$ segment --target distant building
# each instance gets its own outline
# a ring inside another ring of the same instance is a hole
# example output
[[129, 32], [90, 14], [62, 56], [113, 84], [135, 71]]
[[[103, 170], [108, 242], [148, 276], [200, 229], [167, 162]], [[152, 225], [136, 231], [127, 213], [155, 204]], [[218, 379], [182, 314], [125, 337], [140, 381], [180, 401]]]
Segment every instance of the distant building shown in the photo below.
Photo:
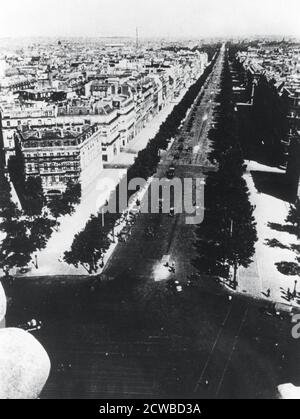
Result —
[[14, 138], [15, 131], [23, 126], [27, 126], [33, 128], [53, 128], [55, 125], [55, 119], [57, 111], [55, 105], [50, 105], [40, 102], [31, 104], [13, 103], [7, 102], [9, 103], [1, 103], [0, 110], [2, 121], [2, 128], [4, 147], [8, 155], [13, 152], [15, 147]]
[[16, 92], [23, 89], [29, 89], [33, 88], [36, 82], [35, 78], [31, 76], [25, 76], [13, 75], [15, 76], [7, 77], [3, 78], [0, 83], [0, 91], [3, 95], [4, 94], [11, 92]]
[[81, 133], [86, 125], [92, 126], [97, 125], [102, 143], [102, 160], [109, 163], [146, 125], [156, 115], [167, 105], [178, 98], [183, 89], [192, 84], [203, 72], [208, 60], [207, 54], [183, 50], [175, 52], [158, 49], [140, 49], [138, 55], [135, 49], [120, 43], [111, 43], [107, 46], [91, 44], [88, 49], [80, 44], [64, 41], [64, 45], [58, 43], [49, 47], [37, 46], [27, 54], [23, 52], [7, 57], [6, 64], [10, 71], [0, 83], [0, 115], [2, 119], [2, 131], [6, 159], [15, 152], [15, 131], [22, 132], [27, 127], [34, 131], [59, 130]]
[[288, 109], [289, 133], [286, 142], [288, 146], [287, 155], [288, 153], [287, 164], [287, 175], [295, 189], [296, 189], [297, 195], [300, 199], [300, 78], [297, 78], [297, 84], [295, 78], [293, 83], [287, 83], [287, 85], [283, 92], [287, 100]]
[[65, 101], [67, 98], [67, 93], [63, 91], [61, 91], [50, 89], [26, 89], [28, 90], [23, 90], [19, 92], [19, 96], [20, 100], [27, 101], [47, 101], [56, 102]]
[[291, 183], [295, 188], [298, 197], [300, 197], [300, 75], [299, 46], [291, 44], [279, 49], [278, 47], [261, 45], [261, 48], [255, 49], [248, 48], [248, 52], [238, 52], [237, 57], [247, 74], [246, 81], [252, 83], [251, 104], [253, 104], [253, 99], [258, 80], [263, 77], [267, 80], [272, 88], [276, 88], [278, 95], [282, 97], [283, 112], [287, 111], [288, 127], [288, 132], [285, 138], [282, 139], [282, 143], [285, 154], [286, 174]]
[[298, 198], [300, 198], [300, 132], [292, 138], [291, 138], [289, 150], [288, 162], [287, 167], [287, 175], [295, 189], [297, 194]]
[[286, 84], [285, 88], [283, 90], [283, 94], [286, 98], [289, 111], [288, 115], [290, 128], [294, 131], [300, 131], [300, 77], [297, 84]]
[[16, 145], [24, 156], [26, 176], [40, 176], [42, 180], [43, 189], [49, 196], [60, 193], [64, 191], [69, 180], [80, 182], [83, 188], [102, 170], [102, 146], [101, 133], [96, 125], [91, 126], [84, 126], [82, 132], [70, 131], [59, 129], [35, 129], [25, 128], [17, 129], [16, 134]]

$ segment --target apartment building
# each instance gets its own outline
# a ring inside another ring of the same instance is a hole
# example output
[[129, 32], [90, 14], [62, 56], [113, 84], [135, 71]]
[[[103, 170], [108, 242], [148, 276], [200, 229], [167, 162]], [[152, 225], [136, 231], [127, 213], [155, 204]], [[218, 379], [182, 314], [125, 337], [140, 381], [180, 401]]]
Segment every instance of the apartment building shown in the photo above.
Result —
[[101, 133], [96, 124], [91, 126], [89, 125], [82, 126], [81, 132], [71, 130], [40, 128], [35, 129], [24, 127], [17, 128], [15, 135], [15, 141], [17, 149], [23, 154], [25, 166], [25, 172], [26, 176], [40, 176], [42, 180], [43, 189], [48, 196], [58, 194], [64, 191], [69, 180], [75, 181], [79, 181], [84, 189], [89, 183], [103, 168], [102, 157], [102, 142]]
[[23, 126], [27, 126], [33, 128], [40, 128], [42, 127], [53, 128], [56, 124], [57, 106], [42, 102], [23, 103], [16, 100], [12, 102], [10, 101], [7, 102], [3, 101], [0, 105], [0, 110], [4, 147], [8, 157], [14, 151], [15, 145], [14, 138], [15, 131]]

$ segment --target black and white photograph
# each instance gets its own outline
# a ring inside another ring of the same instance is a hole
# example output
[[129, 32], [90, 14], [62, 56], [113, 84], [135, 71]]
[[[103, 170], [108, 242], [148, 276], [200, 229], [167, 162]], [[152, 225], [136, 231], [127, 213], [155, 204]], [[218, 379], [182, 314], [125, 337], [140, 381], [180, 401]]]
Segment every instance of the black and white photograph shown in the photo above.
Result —
[[268, 399], [300, 399], [300, 0], [2, 0], [0, 24], [0, 399], [39, 399], [96, 400], [95, 415], [176, 414], [201, 415], [205, 400]]

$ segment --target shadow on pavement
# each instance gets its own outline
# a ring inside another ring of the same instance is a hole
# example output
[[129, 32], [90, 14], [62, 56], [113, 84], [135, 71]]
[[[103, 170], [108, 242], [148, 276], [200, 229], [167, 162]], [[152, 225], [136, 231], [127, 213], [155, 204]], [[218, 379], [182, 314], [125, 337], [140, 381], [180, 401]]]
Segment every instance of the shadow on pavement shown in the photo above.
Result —
[[[295, 227], [291, 226], [293, 225], [285, 224], [273, 223], [269, 222], [268, 225], [268, 227], [276, 231], [281, 232], [289, 233], [290, 234], [295, 235], [296, 233]], [[289, 247], [283, 247], [285, 246], [275, 239], [273, 240], [271, 240], [267, 243], [265, 243], [271, 247], [276, 247], [287, 248]], [[275, 244], [274, 240], [275, 240], [278, 242], [276, 246], [273, 244]]]

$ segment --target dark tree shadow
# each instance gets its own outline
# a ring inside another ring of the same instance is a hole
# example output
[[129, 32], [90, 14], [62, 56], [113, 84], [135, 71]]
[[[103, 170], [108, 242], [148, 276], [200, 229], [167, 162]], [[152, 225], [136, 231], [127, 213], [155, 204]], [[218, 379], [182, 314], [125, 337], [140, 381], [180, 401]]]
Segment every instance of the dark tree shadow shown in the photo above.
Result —
[[281, 242], [274, 238], [275, 239], [266, 239], [264, 244], [272, 248], [291, 249], [290, 248], [290, 247], [283, 244]]
[[251, 172], [255, 185], [256, 189], [260, 192], [291, 203], [295, 202], [296, 195], [294, 187], [288, 179], [285, 174], [277, 173], [266, 172], [256, 171]]
[[291, 250], [299, 254], [300, 254], [300, 245], [296, 244], [291, 244], [290, 249]]
[[279, 262], [275, 264], [277, 268], [280, 273], [287, 276], [291, 276], [300, 275], [300, 266], [298, 263], [292, 262], [288, 262], [282, 261], [284, 262]]
[[284, 225], [276, 223], [268, 223], [268, 227], [276, 231], [289, 233], [290, 234], [296, 234], [296, 229], [291, 225], [286, 224]]

